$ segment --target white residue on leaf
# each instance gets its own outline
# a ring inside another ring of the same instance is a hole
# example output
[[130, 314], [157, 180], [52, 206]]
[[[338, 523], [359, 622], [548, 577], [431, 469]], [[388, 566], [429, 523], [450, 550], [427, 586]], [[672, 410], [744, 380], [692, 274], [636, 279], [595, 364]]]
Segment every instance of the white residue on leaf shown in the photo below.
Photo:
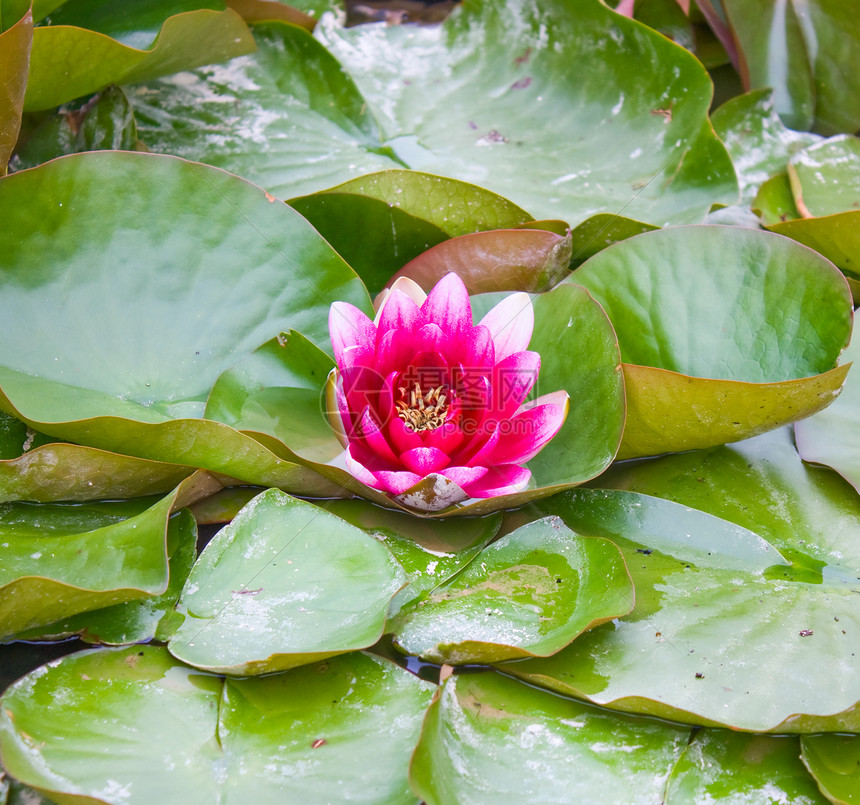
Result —
[[624, 103], [625, 97], [623, 92], [621, 92], [619, 100], [613, 108], [612, 107], [611, 114], [614, 116], [619, 114], [622, 108]]

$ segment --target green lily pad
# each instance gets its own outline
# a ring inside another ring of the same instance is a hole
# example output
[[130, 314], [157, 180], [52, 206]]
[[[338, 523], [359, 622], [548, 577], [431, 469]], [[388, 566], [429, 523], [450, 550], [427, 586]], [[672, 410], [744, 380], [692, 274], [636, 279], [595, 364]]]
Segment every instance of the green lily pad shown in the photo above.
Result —
[[19, 134], [33, 33], [32, 13], [25, 7], [15, 21], [6, 19], [14, 9], [10, 4], [4, 4], [0, 9], [0, 176], [4, 175]]
[[48, 625], [76, 614], [139, 599], [160, 596], [167, 591], [169, 579], [168, 552], [168, 517], [172, 511], [183, 506], [206, 489], [206, 482], [195, 478], [184, 482], [171, 494], [154, 503], [151, 499], [106, 503], [66, 504], [4, 503], [0, 541], [3, 560], [0, 564], [0, 586], [3, 592], [0, 608], [0, 639], [7, 639], [27, 630]]
[[683, 752], [690, 735], [689, 729], [643, 719], [620, 716], [543, 692], [492, 672], [450, 676], [430, 706], [410, 768], [410, 781], [427, 805], [446, 805], [453, 802], [486, 803], [513, 802], [560, 805], [575, 802], [628, 803], [662, 803], [666, 777]]
[[712, 119], [715, 130], [726, 146], [731, 156], [740, 180], [742, 201], [750, 202], [760, 186], [768, 179], [784, 171], [789, 158], [799, 150], [819, 141], [821, 137], [812, 133], [793, 131], [785, 127], [776, 112], [773, 91], [769, 89], [759, 89], [731, 99], [714, 112]]
[[821, 790], [830, 802], [839, 803], [852, 803], [860, 801], [860, 775], [857, 770], [860, 765], [860, 742], [857, 735], [822, 734], [801, 736], [802, 760], [817, 781]]
[[[805, 461], [826, 465], [837, 471], [860, 492], [860, 366], [849, 372], [845, 386], [839, 398], [827, 409], [795, 425], [795, 436], [798, 452]], [[860, 359], [860, 338], [855, 338], [843, 354], [843, 359], [846, 363]]]
[[312, 32], [315, 26], [317, 10], [315, 6], [320, 5], [319, 13], [331, 9], [331, 5], [325, 1], [312, 0], [306, 3], [298, 2], [290, 4], [276, 0], [227, 0], [227, 5], [239, 14], [248, 23], [252, 23], [273, 20], [281, 20], [304, 28]]
[[799, 130], [813, 130], [826, 134], [856, 131], [860, 126], [860, 93], [854, 78], [860, 68], [860, 36], [857, 32], [853, 10], [845, 4], [828, 0], [812, 0], [800, 6], [775, 2], [753, 5], [740, 0], [721, 0], [721, 5], [730, 25], [734, 41], [740, 52], [740, 62], [746, 90], [772, 86], [777, 111], [787, 126]]
[[540, 292], [549, 290], [568, 274], [571, 257], [571, 237], [569, 232], [562, 236], [550, 231], [520, 228], [476, 233], [453, 238], [431, 248], [409, 262], [391, 278], [391, 282], [402, 276], [412, 279], [427, 292], [448, 273], [453, 272], [459, 275], [470, 294], [504, 291]]
[[[362, 278], [372, 294], [381, 290], [404, 264], [449, 238], [481, 231], [514, 227], [528, 223], [532, 217], [508, 200], [477, 186], [421, 172], [393, 169], [360, 177], [326, 190], [289, 200], [289, 204], [305, 216]], [[342, 225], [345, 220], [350, 221], [350, 226]]]
[[[110, 3], [68, 2], [56, 13], [55, 26], [39, 27], [34, 31], [29, 75], [24, 102], [26, 111], [45, 110], [101, 89], [111, 84], [133, 83], [205, 64], [225, 61], [254, 50], [253, 38], [240, 16], [220, 3], [153, 0], [141, 5], [136, 14], [130, 16], [127, 10]], [[172, 7], [177, 7], [182, 13], [171, 14]], [[85, 60], [74, 56], [79, 53], [86, 53]]]
[[404, 573], [385, 547], [364, 532], [321, 509], [272, 489], [259, 495], [207, 545], [190, 574], [177, 609], [187, 618], [168, 643], [172, 654], [183, 661], [205, 669], [242, 675], [265, 673], [298, 666], [374, 644], [382, 635], [389, 602], [404, 582]]
[[831, 471], [806, 467], [794, 451], [788, 428], [735, 445], [688, 453], [611, 471], [600, 482], [618, 489], [576, 490], [540, 504], [544, 511], [557, 513], [576, 531], [612, 538], [622, 550], [636, 589], [636, 608], [626, 619], [591, 630], [554, 657], [505, 665], [504, 670], [532, 682], [618, 709], [743, 730], [786, 732], [857, 729], [860, 724], [860, 676], [855, 671], [860, 661], [860, 618], [853, 600], [858, 590], [855, 543], [860, 525], [860, 503], [854, 490]]
[[[800, 218], [800, 213], [797, 208], [789, 179], [787, 173], [780, 173], [766, 181], [761, 185], [752, 203], [753, 210], [759, 214], [764, 224], [769, 228], [773, 225]], [[827, 252], [820, 252], [826, 256]]]
[[819, 217], [854, 210], [860, 211], [860, 138], [844, 135], [829, 139], [807, 148], [795, 155], [788, 164], [788, 173], [797, 206], [804, 217]]
[[[18, 289], [3, 295], [0, 307], [10, 332], [0, 351], [2, 407], [40, 430], [65, 439], [151, 459], [210, 468], [248, 482], [282, 485], [311, 494], [331, 493], [322, 478], [273, 456], [255, 441], [217, 423], [200, 420], [206, 396], [220, 373], [263, 342], [293, 324], [329, 350], [327, 313], [333, 300], [346, 299], [369, 311], [368, 294], [353, 272], [301, 217], [284, 205], [268, 201], [265, 192], [223, 172], [171, 158], [142, 154], [98, 152], [67, 157], [5, 178], [0, 185], [0, 208], [8, 225], [0, 235], [5, 261], [4, 287]], [[133, 304], [138, 315], [129, 318], [127, 308]]]
[[50, 443], [28, 451], [15, 458], [0, 461], [0, 501], [4, 502], [17, 500], [34, 502], [75, 501], [130, 498], [167, 493], [193, 472], [189, 467], [150, 461], [66, 443]]
[[[405, 167], [480, 185], [511, 200], [537, 217], [578, 223], [594, 213], [619, 211], [658, 224], [700, 221], [713, 202], [733, 203], [738, 190], [729, 158], [706, 118], [712, 88], [706, 73], [694, 57], [643, 26], [617, 16], [596, 0], [571, 5], [558, 2], [543, 6], [539, 15], [524, 4], [476, 3], [460, 8], [440, 26], [361, 26], [345, 29], [326, 14], [315, 31], [324, 48], [303, 32], [272, 24], [256, 27], [257, 54], [233, 62], [228, 69], [205, 69], [144, 87], [131, 97], [144, 141], [154, 151], [179, 154], [223, 167], [252, 179], [282, 198], [319, 191], [368, 172]], [[587, 74], [569, 69], [572, 62], [592, 65]], [[542, 38], [541, 30], [553, 30], [552, 46]]]
[[338, 800], [348, 790], [357, 803], [416, 803], [405, 778], [409, 754], [419, 733], [421, 716], [431, 696], [432, 686], [386, 661], [357, 653], [280, 675], [250, 680], [223, 680], [181, 665], [162, 648], [136, 645], [127, 649], [77, 653], [40, 669], [7, 689], [0, 713], [0, 752], [4, 766], [15, 778], [58, 800], [132, 805], [159, 802], [220, 802], [231, 805], [250, 801], [266, 805], [295, 800], [315, 805]]
[[389, 627], [403, 652], [439, 664], [485, 663], [531, 656], [545, 656], [556, 653], [584, 631], [631, 611], [634, 596], [625, 565], [614, 545], [606, 540], [583, 538], [571, 531], [557, 518], [548, 518], [523, 526], [490, 545], [454, 579], [422, 599], [404, 607]]
[[189, 510], [182, 510], [171, 517], [168, 523], [166, 538], [169, 567], [169, 584], [162, 594], [72, 616], [40, 628], [19, 633], [17, 640], [54, 640], [77, 636], [85, 642], [112, 645], [146, 642], [154, 639], [166, 640], [182, 621], [173, 610], [186, 579], [196, 558], [197, 530], [195, 521]]
[[820, 255], [762, 231], [725, 227], [686, 227], [645, 233], [605, 249], [582, 266], [568, 279], [589, 289], [607, 312], [618, 335], [627, 385], [628, 417], [621, 456], [626, 457], [709, 446], [750, 436], [820, 410], [832, 401], [845, 376], [840, 370], [828, 375], [851, 334], [852, 310], [849, 291], [842, 275]]
[[780, 737], [746, 734], [716, 730], [702, 730], [696, 734], [673, 770], [668, 783], [665, 802], [669, 805], [676, 803], [722, 803], [740, 805], [744, 803], [790, 803], [794, 805], [826, 805], [827, 801], [823, 796], [800, 760], [799, 741], [797, 737]]

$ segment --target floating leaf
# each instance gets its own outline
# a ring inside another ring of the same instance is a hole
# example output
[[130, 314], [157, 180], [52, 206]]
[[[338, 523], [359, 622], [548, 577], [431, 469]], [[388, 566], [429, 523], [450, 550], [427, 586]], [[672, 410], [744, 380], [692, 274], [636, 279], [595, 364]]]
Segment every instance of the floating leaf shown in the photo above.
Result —
[[318, 507], [297, 500], [273, 489], [259, 495], [207, 545], [190, 575], [177, 608], [187, 618], [169, 642], [170, 652], [183, 661], [205, 669], [242, 675], [266, 673], [305, 664], [374, 644], [382, 635], [389, 601], [405, 581], [403, 572], [383, 545], [362, 531]]
[[556, 518], [548, 518], [523, 526], [490, 545], [452, 581], [432, 592], [429, 596], [404, 607], [390, 627], [396, 643], [404, 652], [438, 664], [484, 663], [523, 657], [552, 655], [588, 629], [629, 612], [633, 604], [633, 592], [625, 566], [615, 546], [605, 540], [579, 537]]
[[860, 742], [857, 735], [822, 734], [801, 736], [802, 758], [803, 762], [815, 778], [821, 790], [830, 802], [841, 803], [857, 802], [860, 797], [860, 776], [857, 771], [860, 764]]
[[604, 212], [587, 219], [573, 229], [571, 233], [572, 241], [572, 267], [576, 268], [601, 250], [614, 243], [645, 232], [655, 230], [655, 226], [618, 215], [611, 215]]
[[810, 0], [802, 5], [774, 0], [753, 4], [740, 0], [721, 0], [721, 5], [730, 25], [733, 39], [741, 55], [740, 62], [746, 90], [772, 86], [777, 112], [787, 125], [798, 130], [815, 130], [825, 134], [856, 131], [860, 126], [860, 92], [854, 79], [860, 67], [860, 38], [856, 31], [855, 18], [849, 5], [831, 0]]
[[628, 618], [591, 630], [554, 657], [504, 665], [504, 670], [531, 682], [615, 708], [704, 724], [718, 724], [744, 730], [786, 732], [859, 729], [860, 725], [860, 641], [860, 616], [853, 601], [858, 589], [855, 544], [860, 523], [860, 502], [854, 490], [831, 471], [806, 467], [791, 446], [788, 428], [732, 446], [674, 456], [610, 472], [601, 482], [620, 490], [577, 490], [543, 503], [542, 510], [558, 514], [576, 531], [612, 538], [622, 550], [636, 589], [636, 608]]
[[356, 803], [416, 803], [406, 782], [406, 767], [433, 687], [385, 660], [356, 653], [288, 673], [254, 680], [223, 680], [179, 664], [162, 647], [136, 646], [125, 649], [78, 653], [39, 670], [10, 687], [3, 696], [0, 717], [0, 749], [5, 767], [15, 778], [59, 800], [134, 805], [149, 805], [155, 796], [162, 802], [282, 803], [285, 798], [315, 805], [335, 801], [350, 790]]
[[[787, 173], [781, 173], [764, 182], [759, 189], [752, 203], [753, 210], [760, 214], [764, 224], [768, 226], [801, 217], [797, 208]], [[828, 257], [826, 252], [820, 252]]]
[[807, 148], [795, 155], [788, 164], [788, 173], [797, 206], [804, 217], [824, 216], [852, 210], [860, 211], [860, 137], [844, 135], [829, 139]]
[[[448, 238], [480, 231], [502, 229], [526, 224], [532, 217], [508, 200], [475, 185], [415, 171], [389, 170], [354, 179], [332, 188], [309, 195], [291, 199], [288, 203], [305, 216], [362, 278], [372, 294], [381, 290], [404, 264]], [[350, 226], [342, 225], [345, 220], [350, 221]]]
[[605, 249], [579, 268], [569, 279], [589, 289], [606, 310], [618, 335], [627, 384], [628, 413], [622, 457], [678, 451], [741, 439], [810, 414], [830, 404], [844, 379], [844, 369], [821, 375], [833, 367], [851, 332], [852, 311], [848, 289], [841, 275], [818, 254], [761, 231], [722, 227], [686, 227], [645, 233]]
[[47, 625], [76, 614], [138, 599], [163, 595], [168, 588], [168, 518], [171, 512], [209, 491], [212, 483], [204, 478], [195, 478], [184, 482], [171, 494], [154, 504], [151, 499], [121, 502], [78, 504], [42, 504], [2, 503], [0, 586], [3, 591], [0, 607], [0, 638], [7, 639], [26, 630]]
[[622, 803], [661, 803], [666, 777], [688, 743], [689, 729], [632, 717], [614, 715], [590, 706], [557, 697], [492, 672], [450, 676], [430, 706], [410, 768], [410, 781], [427, 805], [444, 805], [455, 802], [483, 803], [516, 802], [536, 804], [583, 802]]
[[169, 566], [169, 585], [162, 594], [80, 614], [16, 635], [19, 640], [50, 640], [78, 636], [86, 642], [113, 645], [145, 642], [155, 639], [166, 640], [181, 621], [173, 611], [185, 581], [196, 557], [197, 530], [195, 520], [187, 509], [177, 513], [169, 520], [166, 535]]
[[696, 734], [673, 770], [667, 786], [666, 803], [740, 803], [747, 802], [770, 803], [791, 803], [795, 805], [826, 805], [826, 800], [800, 761], [798, 738], [742, 734], [717, 730], [701, 730]]
[[[150, 8], [130, 17], [127, 10], [108, 4], [68, 2], [53, 16], [55, 25], [35, 29], [24, 107], [28, 111], [44, 110], [99, 90], [111, 84], [133, 83], [205, 64], [223, 61], [254, 50], [253, 38], [239, 15], [219, 3], [221, 10], [214, 10], [205, 2], [179, 3], [192, 10], [170, 16], [170, 3], [147, 4]], [[86, 59], [75, 58], [75, 53], [87, 53]]]

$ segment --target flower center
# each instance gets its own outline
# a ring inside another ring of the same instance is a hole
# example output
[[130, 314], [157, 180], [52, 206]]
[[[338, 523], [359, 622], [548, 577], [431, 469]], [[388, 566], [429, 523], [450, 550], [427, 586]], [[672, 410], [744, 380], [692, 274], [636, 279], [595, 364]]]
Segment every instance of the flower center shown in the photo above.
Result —
[[424, 393], [419, 383], [415, 382], [411, 390], [407, 392], [407, 387], [399, 387], [401, 399], [395, 402], [397, 414], [404, 422], [408, 429], [417, 432], [438, 428], [444, 423], [450, 409], [446, 401], [446, 395], [442, 393], [444, 387], [440, 385]]

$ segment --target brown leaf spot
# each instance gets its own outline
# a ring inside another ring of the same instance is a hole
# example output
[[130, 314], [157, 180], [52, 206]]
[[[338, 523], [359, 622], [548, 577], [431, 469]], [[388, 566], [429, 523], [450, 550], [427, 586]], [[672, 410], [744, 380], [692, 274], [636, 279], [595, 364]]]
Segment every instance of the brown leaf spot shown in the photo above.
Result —
[[511, 85], [511, 89], [515, 90], [520, 89], [524, 89], [529, 87], [532, 82], [532, 77], [526, 77], [516, 81]]
[[805, 637], [812, 636], [813, 634], [813, 630], [809, 629], [804, 629], [799, 632], [800, 637]]
[[328, 742], [324, 739], [321, 738], [314, 740], [311, 746], [312, 749], [316, 749], [321, 747]]

